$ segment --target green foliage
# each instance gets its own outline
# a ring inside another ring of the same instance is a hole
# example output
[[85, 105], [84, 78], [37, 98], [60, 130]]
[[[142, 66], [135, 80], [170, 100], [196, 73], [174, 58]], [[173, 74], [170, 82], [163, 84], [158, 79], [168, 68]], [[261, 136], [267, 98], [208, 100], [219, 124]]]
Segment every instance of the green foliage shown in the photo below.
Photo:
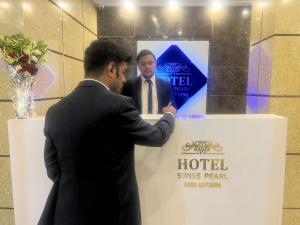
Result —
[[22, 34], [13, 34], [15, 35], [0, 37], [0, 52], [4, 61], [9, 65], [14, 66], [22, 66], [25, 62], [25, 64], [38, 66], [45, 61], [44, 57], [47, 51], [47, 45], [43, 41], [39, 40], [35, 42], [27, 38]]

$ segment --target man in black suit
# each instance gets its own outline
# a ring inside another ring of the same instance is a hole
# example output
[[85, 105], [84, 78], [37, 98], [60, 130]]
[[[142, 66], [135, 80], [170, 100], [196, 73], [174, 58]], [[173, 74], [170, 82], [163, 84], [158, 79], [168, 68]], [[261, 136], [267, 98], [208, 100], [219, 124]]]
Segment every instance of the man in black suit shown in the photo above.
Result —
[[38, 225], [141, 225], [138, 189], [135, 173], [134, 156], [134, 144], [150, 146], [162, 146], [168, 139], [174, 128], [174, 118], [177, 111], [171, 106], [163, 109], [164, 115], [155, 125], [151, 125], [143, 120], [134, 106], [132, 99], [118, 94], [123, 84], [128, 63], [130, 58], [126, 51], [113, 42], [98, 40], [92, 43], [86, 50], [84, 60], [85, 78], [75, 90], [56, 104], [50, 107], [46, 115], [44, 132], [46, 137], [45, 144], [45, 162], [48, 176], [54, 182]]
[[171, 85], [169, 81], [158, 78], [155, 74], [156, 68], [156, 58], [154, 54], [150, 50], [144, 49], [138, 53], [137, 59], [138, 67], [141, 73], [141, 75], [133, 79], [129, 80], [124, 84], [122, 92], [123, 95], [131, 97], [134, 99], [135, 105], [138, 110], [141, 114], [161, 114], [163, 111], [163, 107], [170, 105], [176, 106], [174, 101], [172, 89]]

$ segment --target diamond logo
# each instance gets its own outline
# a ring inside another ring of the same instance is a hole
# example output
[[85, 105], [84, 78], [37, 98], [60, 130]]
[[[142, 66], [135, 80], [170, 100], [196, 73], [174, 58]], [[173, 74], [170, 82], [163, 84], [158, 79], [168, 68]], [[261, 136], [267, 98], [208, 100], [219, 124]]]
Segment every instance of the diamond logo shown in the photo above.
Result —
[[163, 79], [169, 79], [172, 85], [174, 98], [178, 109], [186, 103], [189, 99], [206, 85], [207, 79], [205, 75], [203, 74], [177, 45], [171, 45], [157, 60], [157, 76]]

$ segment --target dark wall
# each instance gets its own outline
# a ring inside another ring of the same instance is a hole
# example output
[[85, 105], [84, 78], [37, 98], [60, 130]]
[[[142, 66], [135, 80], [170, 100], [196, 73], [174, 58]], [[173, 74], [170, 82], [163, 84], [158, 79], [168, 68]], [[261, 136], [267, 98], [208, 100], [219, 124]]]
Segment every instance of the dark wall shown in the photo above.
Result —
[[[112, 39], [128, 47], [134, 58], [130, 64], [130, 70], [129, 77], [135, 76], [136, 72], [136, 64], [135, 60], [137, 40], [191, 40], [195, 41], [200, 40], [206, 40], [210, 41], [209, 52], [209, 68], [208, 83], [207, 106], [207, 113], [211, 114], [232, 113], [245, 113], [245, 96], [247, 84], [247, 75], [249, 44], [251, 13], [251, 7], [227, 7], [218, 12], [211, 14], [206, 7], [186, 7], [177, 12], [171, 12], [167, 9], [160, 7], [142, 7], [137, 9], [134, 13], [130, 13], [121, 8], [113, 7], [105, 7], [98, 12], [98, 36], [101, 38], [107, 38]], [[250, 12], [247, 16], [242, 13], [246, 8]], [[157, 17], [157, 22], [153, 21], [153, 17]]]

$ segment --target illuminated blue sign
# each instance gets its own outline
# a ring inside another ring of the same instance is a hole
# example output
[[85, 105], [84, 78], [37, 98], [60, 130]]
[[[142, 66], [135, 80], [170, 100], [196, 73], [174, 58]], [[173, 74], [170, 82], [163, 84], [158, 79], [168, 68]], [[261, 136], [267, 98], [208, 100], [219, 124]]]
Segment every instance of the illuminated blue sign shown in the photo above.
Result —
[[171, 45], [157, 60], [157, 76], [163, 79], [169, 79], [172, 85], [175, 101], [178, 109], [187, 102], [189, 98], [199, 91], [200, 89], [206, 85], [207, 81], [206, 77], [191, 61], [180, 48], [176, 45]]

